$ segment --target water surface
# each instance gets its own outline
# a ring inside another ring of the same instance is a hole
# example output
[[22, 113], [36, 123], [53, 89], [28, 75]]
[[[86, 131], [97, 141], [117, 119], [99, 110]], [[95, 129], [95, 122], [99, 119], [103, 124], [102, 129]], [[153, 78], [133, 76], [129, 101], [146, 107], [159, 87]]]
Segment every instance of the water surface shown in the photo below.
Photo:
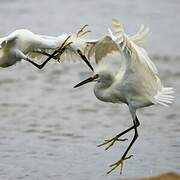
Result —
[[[88, 23], [93, 31], [92, 37], [99, 37], [106, 33], [112, 17], [116, 17], [122, 21], [129, 33], [136, 31], [141, 23], [148, 25], [151, 31], [147, 44], [148, 52], [159, 69], [159, 73], [165, 85], [174, 86], [176, 93], [176, 100], [170, 108], [166, 108], [159, 106], [150, 107], [139, 111], [138, 116], [141, 123], [139, 130], [139, 138], [129, 153], [135, 156], [125, 163], [123, 174], [120, 178], [117, 171], [108, 176], [105, 174], [109, 165], [120, 158], [129, 142], [118, 143], [110, 150], [105, 152], [103, 148], [97, 148], [97, 144], [131, 126], [132, 122], [127, 107], [123, 105], [115, 105], [101, 102], [96, 99], [93, 93], [93, 83], [76, 90], [72, 88], [76, 83], [88, 76], [89, 70], [82, 64], [65, 63], [60, 65], [52, 62], [42, 71], [36, 69], [31, 65], [25, 62], [9, 68], [0, 70], [0, 179], [7, 180], [13, 179], [34, 180], [57, 180], [61, 179], [68, 180], [108, 180], [153, 175], [168, 171], [180, 172], [180, 142], [179, 137], [180, 123], [179, 119], [180, 115], [180, 52], [180, 27], [178, 23], [180, 5], [179, 1], [161, 0], [157, 2], [149, 0], [121, 1], [94, 0], [88, 1], [53, 0], [35, 1], [16, 0], [12, 1], [0, 1], [0, 19], [1, 25], [0, 32], [2, 36], [18, 28], [27, 28], [39, 34], [56, 35], [66, 32], [72, 32], [76, 30], [82, 25]], [[127, 136], [130, 140], [134, 134], [129, 133]]]

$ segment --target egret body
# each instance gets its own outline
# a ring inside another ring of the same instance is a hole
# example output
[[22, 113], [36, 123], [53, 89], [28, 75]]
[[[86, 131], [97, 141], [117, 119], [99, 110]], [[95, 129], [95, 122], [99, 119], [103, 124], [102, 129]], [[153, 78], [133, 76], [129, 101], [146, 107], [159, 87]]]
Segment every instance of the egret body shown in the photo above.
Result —
[[[134, 135], [129, 145], [120, 160], [109, 166], [112, 168], [108, 173], [112, 172], [115, 169], [121, 165], [120, 173], [122, 173], [123, 163], [124, 160], [129, 159], [132, 155], [128, 156], [128, 153], [133, 144], [136, 140], [138, 136], [137, 126], [141, 125], [136, 115], [136, 111], [137, 109], [157, 104], [168, 106], [169, 103], [172, 103], [174, 97], [172, 96], [173, 90], [171, 87], [163, 87], [163, 86], [158, 76], [157, 70], [154, 64], [150, 59], [142, 46], [144, 39], [145, 35], [147, 34], [148, 30], [141, 27], [139, 31], [135, 35], [130, 37], [125, 34], [121, 24], [117, 20], [113, 20], [113, 28], [114, 32], [110, 32], [110, 37], [105, 37], [98, 43], [96, 47], [95, 54], [97, 65], [96, 71], [94, 72], [93, 76], [79, 83], [74, 87], [78, 87], [84, 84], [89, 82], [96, 81], [94, 88], [94, 93], [96, 97], [100, 100], [105, 102], [118, 103], [124, 103], [128, 106], [133, 122], [133, 126], [122, 132], [117, 135], [109, 140], [106, 140], [101, 144], [99, 146], [107, 145], [106, 150], [110, 148], [117, 141], [123, 141], [127, 139], [120, 139], [123, 135], [132, 130], [134, 130]], [[112, 51], [118, 51], [121, 55], [121, 64], [119, 69], [117, 73], [116, 73], [103, 62], [102, 58]]]
[[[82, 37], [90, 30], [84, 30], [88, 25], [84, 25], [78, 32], [71, 35], [64, 34], [60, 36], [54, 37], [53, 36], [37, 35], [26, 29], [20, 29], [13, 32], [7, 36], [0, 39], [0, 67], [8, 67], [13, 65], [22, 60], [26, 60], [35, 66], [40, 69], [44, 67], [52, 58], [60, 61], [60, 56], [65, 55], [61, 59], [64, 60], [83, 59], [92, 70], [92, 68], [83, 52], [87, 48], [88, 44], [86, 39]], [[44, 62], [39, 65], [34, 61], [44, 60]], [[94, 41], [90, 41], [90, 43], [92, 42]]]
[[[46, 36], [40, 35], [35, 34], [28, 30], [24, 29], [20, 29], [13, 32], [9, 35], [0, 39], [0, 67], [6, 67], [11, 66], [22, 60], [22, 59], [30, 62], [35, 60], [32, 59], [38, 56], [42, 58], [43, 55], [46, 59], [48, 55], [49, 54], [40, 53], [47, 50], [54, 50], [58, 48], [64, 41], [64, 40], [69, 36], [65, 34], [61, 36], [57, 37]], [[42, 66], [38, 66], [38, 63], [36, 67], [41, 68], [42, 68]], [[31, 60], [30, 57], [33, 53], [33, 57]], [[34, 65], [37, 63], [33, 63]]]

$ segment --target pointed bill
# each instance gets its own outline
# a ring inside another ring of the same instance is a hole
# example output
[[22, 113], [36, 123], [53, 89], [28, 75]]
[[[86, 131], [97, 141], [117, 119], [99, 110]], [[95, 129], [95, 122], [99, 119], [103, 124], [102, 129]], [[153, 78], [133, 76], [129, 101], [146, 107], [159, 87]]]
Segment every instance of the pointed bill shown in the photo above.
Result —
[[93, 81], [97, 79], [99, 76], [98, 74], [97, 74], [93, 76], [88, 78], [87, 79], [82, 81], [73, 87], [75, 88], [79, 87], [85, 84]]

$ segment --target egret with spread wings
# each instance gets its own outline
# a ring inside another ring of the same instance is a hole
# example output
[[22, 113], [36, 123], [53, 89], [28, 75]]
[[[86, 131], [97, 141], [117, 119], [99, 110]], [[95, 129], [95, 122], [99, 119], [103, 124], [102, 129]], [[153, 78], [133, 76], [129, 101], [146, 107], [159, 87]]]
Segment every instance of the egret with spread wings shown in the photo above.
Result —
[[[109, 166], [112, 168], [107, 173], [111, 172], [115, 169], [120, 166], [120, 172], [122, 174], [123, 162], [133, 156], [127, 154], [138, 137], [138, 133], [137, 128], [140, 124], [140, 123], [136, 114], [137, 109], [149, 106], [156, 104], [167, 106], [173, 101], [174, 97], [172, 96], [173, 90], [171, 87], [164, 87], [159, 79], [157, 70], [154, 64], [149, 57], [147, 53], [143, 47], [144, 39], [148, 32], [148, 28], [143, 27], [142, 25], [140, 29], [135, 35], [131, 36], [126, 35], [123, 28], [121, 24], [118, 20], [114, 19], [112, 20], [113, 33], [110, 29], [110, 36], [106, 36], [100, 40], [92, 47], [95, 54], [95, 59], [97, 64], [97, 68], [93, 74], [93, 76], [81, 82], [75, 86], [75, 88], [89, 82], [96, 81], [94, 88], [94, 92], [96, 97], [100, 100], [105, 102], [118, 103], [125, 103], [128, 107], [133, 121], [133, 125], [129, 128], [109, 140], [106, 140], [101, 144], [99, 146], [107, 145], [106, 150], [113, 146], [115, 142], [127, 140], [125, 139], [120, 139], [123, 135], [132, 130], [134, 130], [134, 135], [129, 145], [120, 160]], [[102, 59], [112, 52], [118, 52], [121, 56], [121, 62], [120, 67], [117, 73], [114, 72], [114, 69], [109, 68], [106, 63], [104, 63]]]
[[[92, 67], [88, 61], [86, 57], [82, 52], [87, 48], [86, 39], [82, 37], [90, 31], [86, 29], [87, 25], [84, 25], [78, 32], [71, 35], [64, 34], [57, 37], [41, 35], [37, 35], [26, 29], [20, 29], [13, 32], [7, 36], [0, 39], [0, 67], [8, 67], [13, 65], [22, 60], [25, 60], [31, 63], [38, 68], [42, 69], [52, 58], [59, 61], [62, 54], [67, 56], [62, 59], [67, 61], [69, 59], [73, 60], [73, 58], [78, 59], [83, 59], [92, 70]], [[44, 62], [41, 64], [37, 64], [36, 62], [40, 61], [40, 60]], [[64, 51], [69, 53], [63, 53]], [[75, 54], [77, 56], [71, 56]]]

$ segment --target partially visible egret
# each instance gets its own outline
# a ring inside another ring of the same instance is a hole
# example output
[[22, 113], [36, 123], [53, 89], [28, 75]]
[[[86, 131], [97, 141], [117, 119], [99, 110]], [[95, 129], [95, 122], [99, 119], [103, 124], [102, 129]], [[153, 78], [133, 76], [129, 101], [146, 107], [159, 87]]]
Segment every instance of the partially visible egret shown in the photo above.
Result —
[[[34, 58], [38, 56], [45, 56], [45, 58], [50, 55], [44, 53], [43, 51], [52, 49], [53, 50], [57, 49], [63, 42], [67, 37], [67, 35], [63, 35], [58, 37], [59, 38], [54, 37], [39, 35], [35, 34], [28, 30], [24, 29], [20, 29], [13, 32], [9, 35], [0, 39], [0, 67], [6, 67], [11, 66], [22, 60], [22, 59], [30, 62], [34, 65], [40, 69], [43, 68], [44, 64], [40, 65], [36, 64], [33, 59]], [[33, 56], [33, 58], [32, 59], [28, 56]]]
[[[92, 69], [86, 57], [81, 51], [86, 47], [85, 41], [86, 40], [82, 41], [84, 35], [89, 31], [84, 29], [88, 26], [84, 25], [78, 32], [71, 36], [71, 35], [64, 34], [60, 36], [56, 37], [35, 34], [30, 31], [26, 29], [20, 29], [13, 32], [7, 36], [2, 38], [0, 38], [0, 67], [6, 67], [11, 66], [22, 60], [25, 60], [31, 63], [38, 68], [41, 69], [45, 66], [48, 61], [53, 58], [59, 60], [61, 55], [66, 49], [66, 51], [70, 50], [72, 54], [76, 54], [76, 58], [77, 60], [77, 56], [83, 59], [88, 65]], [[34, 61], [38, 61], [40, 60], [45, 60], [42, 64], [38, 64]], [[68, 48], [66, 47], [71, 46]], [[72, 46], [69, 45], [72, 44]], [[66, 59], [67, 61], [67, 56]]]
[[[132, 157], [132, 155], [127, 156], [130, 149], [138, 137], [138, 133], [137, 128], [140, 124], [136, 114], [137, 109], [157, 104], [161, 105], [166, 106], [173, 101], [174, 97], [172, 96], [173, 90], [171, 87], [163, 87], [160, 80], [158, 76], [157, 70], [155, 66], [142, 46], [143, 46], [144, 38], [148, 32], [148, 28], [144, 28], [142, 25], [140, 29], [134, 36], [127, 36], [124, 32], [123, 28], [121, 24], [118, 20], [113, 19], [112, 24], [114, 33], [110, 30], [110, 36], [103, 37], [96, 45], [95, 51], [95, 56], [97, 64], [97, 67], [92, 77], [85, 80], [74, 86], [75, 88], [89, 82], [96, 81], [94, 88], [94, 92], [96, 97], [100, 100], [105, 102], [118, 103], [124, 103], [128, 106], [131, 116], [133, 120], [133, 126], [122, 132], [117, 135], [109, 140], [106, 140], [101, 144], [99, 146], [107, 145], [106, 150], [110, 148], [116, 141], [125, 140], [127, 139], [120, 139], [123, 135], [132, 130], [134, 130], [134, 134], [133, 138], [120, 160], [109, 166], [112, 168], [107, 172], [108, 174], [118, 167], [120, 166], [120, 173], [122, 173], [123, 163], [126, 160]], [[111, 69], [105, 64], [100, 60], [105, 56], [113, 51], [119, 52], [121, 55], [121, 65], [119, 69], [117, 74], [115, 74], [113, 69]]]

